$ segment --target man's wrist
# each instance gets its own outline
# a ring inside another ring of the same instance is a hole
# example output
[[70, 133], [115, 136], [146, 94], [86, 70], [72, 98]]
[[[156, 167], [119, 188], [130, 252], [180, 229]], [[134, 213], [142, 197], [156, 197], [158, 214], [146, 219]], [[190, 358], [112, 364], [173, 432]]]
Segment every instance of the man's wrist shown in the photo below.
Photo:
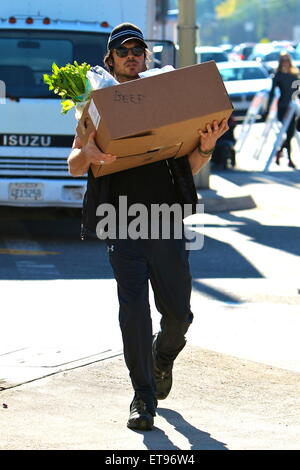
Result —
[[83, 146], [81, 150], [82, 153], [81, 153], [84, 165], [85, 166], [88, 168], [90, 166], [91, 162], [90, 153], [87, 151], [86, 146]]
[[202, 150], [201, 145], [200, 143], [199, 143], [197, 148], [199, 153], [202, 157], [209, 158], [210, 158], [215, 148], [214, 146], [212, 149], [208, 150]]

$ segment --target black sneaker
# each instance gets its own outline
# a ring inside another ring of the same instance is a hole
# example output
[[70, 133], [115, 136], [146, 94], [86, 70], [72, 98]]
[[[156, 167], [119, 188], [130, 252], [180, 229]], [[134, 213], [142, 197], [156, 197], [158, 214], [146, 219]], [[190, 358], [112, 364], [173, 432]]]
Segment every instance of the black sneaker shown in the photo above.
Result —
[[127, 427], [131, 429], [141, 430], [143, 431], [152, 430], [154, 422], [153, 415], [149, 411], [145, 402], [141, 399], [135, 396], [130, 406], [130, 412], [129, 419], [127, 423]]
[[288, 166], [295, 169], [296, 167], [294, 163], [293, 164], [292, 160], [289, 160]]
[[162, 369], [158, 366], [156, 358], [156, 335], [153, 342], [153, 361], [154, 377], [156, 385], [156, 396], [157, 400], [162, 400], [166, 398], [169, 394], [172, 387], [172, 376], [173, 362], [168, 368]]

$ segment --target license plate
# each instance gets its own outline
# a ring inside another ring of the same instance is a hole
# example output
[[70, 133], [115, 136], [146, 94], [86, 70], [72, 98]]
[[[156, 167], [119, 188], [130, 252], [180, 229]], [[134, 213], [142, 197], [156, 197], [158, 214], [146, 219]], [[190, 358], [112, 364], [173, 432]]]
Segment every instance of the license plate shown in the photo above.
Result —
[[9, 199], [16, 201], [37, 201], [43, 199], [43, 183], [11, 183], [9, 186]]

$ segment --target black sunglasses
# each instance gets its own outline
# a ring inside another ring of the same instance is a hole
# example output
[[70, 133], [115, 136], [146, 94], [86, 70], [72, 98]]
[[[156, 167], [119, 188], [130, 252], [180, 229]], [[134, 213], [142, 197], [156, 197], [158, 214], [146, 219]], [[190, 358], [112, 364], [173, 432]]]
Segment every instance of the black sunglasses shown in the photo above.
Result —
[[117, 56], [123, 58], [128, 56], [130, 50], [133, 55], [138, 57], [139, 56], [143, 55], [146, 49], [140, 46], [136, 46], [131, 48], [121, 47], [115, 49]]

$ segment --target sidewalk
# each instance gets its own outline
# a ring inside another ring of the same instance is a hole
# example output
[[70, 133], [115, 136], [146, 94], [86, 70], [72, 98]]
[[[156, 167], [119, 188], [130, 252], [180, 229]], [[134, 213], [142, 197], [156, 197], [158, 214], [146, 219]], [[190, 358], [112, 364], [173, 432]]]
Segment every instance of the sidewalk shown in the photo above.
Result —
[[53, 450], [157, 450], [243, 450], [260, 449], [264, 450], [299, 449], [300, 436], [299, 411], [300, 382], [299, 374], [209, 351], [188, 345], [178, 358], [174, 367], [174, 385], [169, 397], [159, 403], [154, 429], [150, 432], [130, 431], [126, 426], [132, 393], [127, 372], [122, 356], [51, 376], [43, 379], [1, 392], [1, 432], [0, 449]]
[[[257, 317], [245, 306], [243, 312], [243, 325], [237, 321], [241, 312], [232, 310], [225, 315], [211, 304], [212, 310], [208, 324], [201, 316], [202, 336], [195, 335], [197, 328], [190, 334], [188, 345], [179, 356], [174, 368], [174, 385], [169, 398], [159, 403], [154, 431], [150, 432], [134, 432], [126, 428], [132, 389], [123, 357], [116, 313], [108, 325], [93, 312], [83, 319], [78, 315], [64, 317], [58, 312], [46, 315], [46, 324], [33, 313], [30, 318], [16, 320], [12, 317], [6, 331], [2, 329], [2, 344], [0, 352], [1, 428], [0, 449], [37, 449], [168, 450], [300, 449], [300, 403], [299, 358], [282, 332], [282, 313], [273, 316], [278, 333], [287, 343], [280, 346], [289, 353], [285, 363], [281, 363], [275, 358], [278, 345], [275, 337], [269, 351], [274, 360], [264, 363], [259, 345], [270, 325], [267, 315], [262, 322], [259, 308], [256, 312]], [[229, 211], [254, 207], [264, 184], [263, 180], [257, 183], [251, 174], [236, 171], [211, 176], [210, 189], [198, 191], [207, 212]], [[41, 300], [48, 298], [54, 288], [59, 299], [67, 299], [74, 290], [74, 282], [87, 292], [94, 289], [93, 281], [62, 281], [41, 282], [38, 294]], [[104, 304], [117, 313], [113, 281], [103, 279]], [[23, 292], [14, 301], [23, 302], [31, 296], [35, 287], [28, 281], [22, 281]], [[14, 285], [8, 281], [1, 281], [3, 306]], [[295, 306], [283, 313], [293, 318], [296, 336], [299, 321]], [[215, 323], [222, 327], [224, 341], [210, 335]], [[26, 332], [32, 335], [32, 344], [21, 343]], [[47, 331], [39, 344], [34, 342], [36, 333]], [[61, 349], [42, 340], [54, 337]], [[238, 353], [246, 347], [254, 355], [246, 357]], [[96, 346], [96, 330], [101, 332], [101, 347]], [[258, 317], [261, 336], [254, 335]], [[15, 331], [13, 339], [5, 338], [9, 331]], [[154, 317], [154, 329], [158, 324], [158, 317]], [[83, 342], [76, 344], [77, 333]], [[82, 312], [79, 300], [77, 312]], [[75, 323], [79, 332], [73, 330]]]

